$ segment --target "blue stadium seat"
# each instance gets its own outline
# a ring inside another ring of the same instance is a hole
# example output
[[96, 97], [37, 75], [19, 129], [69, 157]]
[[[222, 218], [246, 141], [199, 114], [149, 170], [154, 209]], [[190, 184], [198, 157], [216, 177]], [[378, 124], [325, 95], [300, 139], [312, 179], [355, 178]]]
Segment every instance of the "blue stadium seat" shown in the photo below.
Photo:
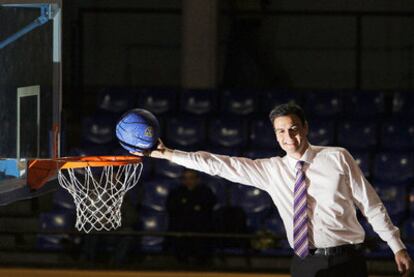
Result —
[[272, 206], [272, 201], [269, 195], [264, 191], [257, 188], [251, 186], [241, 185], [232, 185], [230, 192], [230, 197], [231, 197], [230, 201], [231, 205], [238, 206], [242, 207], [246, 213], [258, 213], [271, 208]]
[[390, 258], [394, 255], [390, 249], [386, 243], [382, 241], [369, 223], [368, 222], [364, 216], [363, 218], [359, 220], [361, 225], [365, 231], [365, 255], [369, 258]]
[[414, 256], [414, 240], [413, 242], [414, 234], [414, 217], [412, 216], [410, 216], [404, 223], [401, 230], [407, 249], [412, 257], [413, 254]]
[[141, 181], [147, 180], [153, 177], [154, 166], [155, 162], [152, 158], [146, 157], [144, 157], [142, 162], [143, 166], [143, 167], [140, 178]]
[[127, 111], [133, 108], [136, 102], [137, 94], [135, 90], [124, 88], [106, 88], [98, 92], [97, 97], [97, 108], [101, 110], [119, 114]]
[[71, 211], [60, 210], [58, 211], [53, 211], [42, 213], [39, 216], [40, 225], [40, 229], [46, 231], [72, 231], [74, 230], [75, 222], [75, 214]]
[[265, 149], [259, 148], [261, 149], [249, 148], [251, 149], [247, 149], [243, 154], [243, 157], [246, 157], [252, 159], [260, 159], [274, 157], [279, 156], [283, 156], [284, 154], [285, 153], [281, 150], [275, 149], [276, 148]]
[[154, 162], [153, 170], [156, 177], [161, 177], [176, 178], [180, 177], [184, 168], [184, 167], [170, 161], [162, 159], [156, 159]]
[[381, 142], [381, 148], [385, 149], [414, 150], [414, 120], [411, 118], [395, 118], [384, 121], [382, 126], [380, 138]]
[[230, 147], [220, 146], [208, 145], [210, 146], [206, 149], [202, 149], [204, 150], [207, 150], [208, 152], [220, 155], [233, 156], [241, 156], [242, 153], [241, 148], [237, 147]]
[[105, 144], [114, 141], [115, 135], [115, 126], [118, 118], [113, 114], [105, 112], [100, 112], [86, 117], [82, 119], [82, 130], [81, 137], [83, 141], [90, 142], [97, 144]]
[[412, 91], [408, 91], [404, 92], [403, 91], [399, 92], [395, 92], [393, 95], [392, 104], [392, 113], [395, 115], [405, 116], [404, 115], [410, 116], [414, 115], [414, 108], [413, 110], [412, 105], [414, 102], [414, 95]]
[[78, 237], [73, 237], [68, 234], [65, 234], [65, 232], [71, 232], [74, 230], [76, 215], [73, 211], [57, 210], [59, 211], [52, 211], [40, 214], [39, 217], [40, 228], [41, 232], [62, 232], [62, 234], [39, 234], [37, 237], [36, 248], [40, 250], [51, 251], [62, 251], [71, 244], [77, 244], [80, 242]]
[[217, 102], [215, 95], [215, 91], [211, 90], [191, 89], [193, 90], [185, 90], [181, 91], [180, 98], [180, 108], [181, 112], [189, 114], [198, 115], [207, 115], [215, 112], [216, 108]]
[[[149, 209], [143, 209], [140, 211], [139, 222], [139, 230], [145, 232], [154, 232], [152, 233], [166, 232], [168, 229], [168, 217], [167, 213], [153, 210]], [[161, 236], [143, 236], [141, 239], [141, 250], [146, 253], [158, 253], [162, 252], [165, 239]]]
[[377, 239], [378, 237], [377, 233], [374, 231], [372, 227], [369, 223], [365, 217], [362, 217], [359, 221], [365, 232], [366, 238], [369, 240]]
[[38, 235], [37, 238], [36, 244], [36, 248], [37, 250], [48, 251], [64, 251], [69, 248], [64, 247], [66, 246], [64, 245], [69, 245], [71, 239], [70, 239], [69, 235]]
[[166, 123], [166, 141], [171, 147], [178, 148], [193, 149], [197, 149], [205, 143], [206, 137], [206, 122], [204, 118], [192, 115], [194, 116], [178, 116], [170, 118], [168, 120]]
[[164, 212], [166, 209], [166, 202], [170, 191], [178, 185], [177, 180], [173, 179], [165, 178], [157, 178], [142, 182], [142, 188], [143, 192], [141, 205], [149, 209], [160, 212]]
[[212, 118], [208, 127], [208, 136], [209, 140], [212, 144], [216, 146], [231, 147], [244, 147], [247, 143], [247, 128], [246, 123], [243, 119], [239, 118], [231, 117], [222, 117], [220, 118]]
[[396, 185], [392, 184], [388, 182], [382, 182], [376, 181], [374, 187], [385, 206], [394, 224], [399, 225], [404, 217], [406, 216], [407, 206], [406, 207], [407, 201], [406, 203], [407, 195], [407, 190], [406, 186], [402, 184]]
[[176, 111], [177, 103], [177, 91], [173, 89], [142, 89], [138, 92], [139, 94], [138, 107], [141, 108], [146, 109], [150, 111], [156, 115], [159, 115], [169, 113]]
[[217, 202], [215, 206], [214, 205], [214, 210], [217, 210], [225, 206], [229, 205], [229, 182], [224, 179], [217, 177], [206, 175], [202, 175], [202, 182], [208, 186], [213, 192], [216, 197]]
[[373, 162], [373, 179], [375, 184], [378, 181], [389, 182], [393, 184], [406, 184], [412, 182], [414, 179], [414, 160], [413, 153], [407, 152], [391, 152], [384, 151], [376, 153]]
[[[411, 239], [414, 238], [414, 217], [410, 216], [405, 221], [403, 225], [402, 231], [403, 235], [407, 240], [413, 240]], [[411, 244], [414, 244], [414, 242], [412, 241], [411, 242]]]
[[114, 141], [108, 142], [110, 143], [101, 144], [85, 141], [81, 143], [79, 147], [77, 147], [73, 148], [68, 151], [70, 157], [71, 156], [88, 156], [111, 155], [112, 152], [115, 147], [118, 147], [118, 143]]
[[368, 259], [391, 259], [395, 256], [391, 250], [386, 242], [379, 240], [377, 240], [374, 244], [373, 248], [365, 248], [364, 254], [367, 258]]
[[373, 91], [350, 91], [345, 93], [344, 94], [344, 111], [346, 116], [349, 117], [359, 118], [364, 117], [368, 117], [372, 118], [382, 116], [386, 113], [385, 98], [385, 93], [381, 92]]
[[408, 243], [410, 242], [406, 243], [407, 250], [411, 258], [412, 257], [414, 256], [414, 244], [412, 243]]
[[140, 181], [132, 188], [128, 191], [124, 197], [124, 201], [129, 201], [130, 205], [137, 208], [141, 206], [142, 196], [143, 189], [143, 185], [141, 185], [147, 181], [147, 179], [144, 180], [140, 178]]
[[250, 126], [250, 145], [255, 148], [277, 148], [278, 144], [276, 138], [272, 125], [268, 119], [252, 119]]
[[66, 155], [64, 156], [85, 156], [89, 155], [89, 154], [87, 150], [88, 149], [78, 146], [77, 147], [73, 147], [67, 151]]
[[274, 89], [272, 90], [268, 90], [262, 91], [261, 95], [260, 96], [261, 107], [261, 111], [267, 114], [275, 107], [281, 104], [287, 103], [289, 102], [293, 102], [297, 104], [302, 105], [303, 101], [303, 97], [301, 93], [293, 91], [285, 90], [280, 90]]
[[256, 232], [261, 231], [264, 225], [264, 222], [267, 217], [269, 212], [267, 210], [265, 211], [264, 211], [256, 213], [246, 213], [246, 223], [247, 227], [250, 232]]
[[246, 90], [236, 89], [234, 90], [225, 90], [221, 92], [220, 99], [220, 108], [221, 112], [226, 114], [245, 115], [251, 114], [257, 111], [258, 102], [255, 90]]
[[339, 121], [337, 131], [337, 138], [339, 146], [352, 149], [371, 150], [375, 149], [377, 145], [377, 124], [373, 120], [349, 119]]
[[284, 227], [283, 222], [280, 217], [277, 213], [273, 213], [272, 215], [268, 217], [265, 221], [264, 230], [269, 232], [277, 238], [276, 242], [274, 247], [269, 249], [265, 249], [261, 251], [261, 254], [266, 255], [290, 256], [294, 253], [293, 252], [286, 238], [286, 232]]
[[308, 138], [310, 142], [315, 145], [328, 146], [332, 146], [335, 141], [335, 120], [328, 118], [314, 118], [309, 120], [309, 129]]
[[313, 117], [328, 116], [333, 117], [342, 115], [343, 110], [343, 106], [342, 93], [333, 91], [322, 91], [320, 92], [309, 92], [304, 94], [305, 100], [305, 105], [304, 109], [307, 115]]
[[76, 208], [74, 200], [72, 196], [67, 190], [60, 186], [59, 186], [53, 196], [52, 203], [53, 201], [53, 206], [58, 209], [62, 209], [74, 212]]
[[272, 207], [273, 207], [273, 203], [269, 195], [265, 191], [258, 189], [254, 187], [242, 185], [232, 185], [230, 191], [230, 204], [233, 206], [238, 206], [242, 208], [245, 212], [247, 217], [247, 225], [249, 229], [255, 231], [261, 228]]
[[351, 155], [352, 155], [355, 160], [366, 178], [371, 178], [371, 164], [372, 162], [371, 153], [370, 151], [362, 150], [350, 150]]
[[278, 213], [274, 210], [272, 213], [266, 220], [265, 228], [270, 231], [275, 235], [277, 236], [284, 237], [286, 236], [286, 232], [284, 227], [283, 222]]
[[[246, 215], [244, 211], [241, 207], [231, 206], [223, 206], [223, 207], [215, 211], [213, 215], [214, 219], [214, 226], [217, 233], [224, 234], [247, 234], [248, 232], [246, 224]], [[223, 254], [228, 255], [248, 255], [248, 249], [250, 248], [249, 241], [243, 238], [231, 237], [220, 237], [216, 239], [216, 244], [217, 248], [216, 251], [219, 255]]]

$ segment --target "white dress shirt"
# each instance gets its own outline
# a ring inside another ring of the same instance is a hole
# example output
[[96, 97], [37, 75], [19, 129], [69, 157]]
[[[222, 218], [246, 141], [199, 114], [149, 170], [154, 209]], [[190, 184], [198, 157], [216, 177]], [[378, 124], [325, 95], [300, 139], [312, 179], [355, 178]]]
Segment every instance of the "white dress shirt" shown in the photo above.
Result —
[[[338, 246], [345, 244], [358, 244], [364, 241], [365, 233], [357, 219], [355, 205], [360, 209], [381, 239], [387, 242], [394, 253], [405, 247], [400, 238], [399, 229], [393, 225], [383, 204], [374, 189], [364, 176], [356, 162], [346, 149], [338, 147], [322, 147], [310, 145], [300, 160], [305, 162], [304, 169], [308, 191], [309, 242], [311, 247], [321, 248]], [[183, 166], [213, 175], [219, 176], [234, 182], [256, 187], [269, 193], [284, 223], [289, 243], [293, 249], [293, 188], [295, 181], [295, 165], [297, 160], [289, 156], [253, 160], [248, 158], [224, 156], [201, 151], [197, 152], [185, 152], [173, 150], [172, 161]]]

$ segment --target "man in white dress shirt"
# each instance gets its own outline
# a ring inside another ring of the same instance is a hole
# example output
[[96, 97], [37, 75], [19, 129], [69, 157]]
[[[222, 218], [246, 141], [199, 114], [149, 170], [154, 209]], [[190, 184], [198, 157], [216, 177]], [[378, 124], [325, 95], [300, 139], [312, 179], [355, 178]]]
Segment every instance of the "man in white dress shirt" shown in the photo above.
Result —
[[[386, 241], [393, 252], [399, 272], [407, 277], [412, 271], [413, 263], [400, 237], [399, 229], [393, 225], [384, 206], [370, 183], [366, 180], [356, 162], [346, 149], [337, 147], [323, 147], [311, 145], [307, 140], [308, 126], [303, 110], [297, 105], [288, 103], [278, 106], [270, 112], [270, 117], [279, 145], [286, 152], [287, 156], [253, 160], [246, 158], [224, 156], [201, 151], [195, 152], [185, 152], [166, 148], [161, 141], [155, 150], [143, 153], [151, 157], [167, 159], [183, 166], [210, 174], [220, 176], [234, 182], [254, 186], [269, 193], [284, 223], [289, 243], [296, 253], [292, 259], [291, 270], [292, 276], [367, 276], [366, 260], [361, 252], [365, 234], [357, 219], [355, 206], [357, 206], [381, 238]], [[298, 197], [295, 186], [303, 184]], [[305, 203], [299, 208], [294, 208], [297, 202]]]

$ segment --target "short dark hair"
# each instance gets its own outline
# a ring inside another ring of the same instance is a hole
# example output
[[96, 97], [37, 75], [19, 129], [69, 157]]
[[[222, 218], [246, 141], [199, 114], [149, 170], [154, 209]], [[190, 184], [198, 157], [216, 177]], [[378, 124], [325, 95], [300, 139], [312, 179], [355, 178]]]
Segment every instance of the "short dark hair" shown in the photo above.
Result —
[[290, 103], [285, 103], [277, 106], [273, 108], [269, 115], [270, 120], [273, 127], [274, 121], [277, 117], [290, 115], [294, 115], [298, 116], [304, 126], [306, 123], [306, 119], [305, 114], [303, 110], [300, 106], [293, 102], [288, 102]]

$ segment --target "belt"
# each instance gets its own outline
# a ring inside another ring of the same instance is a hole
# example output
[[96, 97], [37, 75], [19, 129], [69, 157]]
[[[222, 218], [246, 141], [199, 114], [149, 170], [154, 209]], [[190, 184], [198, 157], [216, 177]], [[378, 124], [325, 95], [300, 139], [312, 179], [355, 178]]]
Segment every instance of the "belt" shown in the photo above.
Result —
[[323, 248], [309, 249], [309, 253], [312, 255], [331, 256], [344, 254], [349, 253], [354, 253], [359, 251], [363, 249], [363, 245], [362, 243], [360, 244], [349, 244], [333, 247]]

